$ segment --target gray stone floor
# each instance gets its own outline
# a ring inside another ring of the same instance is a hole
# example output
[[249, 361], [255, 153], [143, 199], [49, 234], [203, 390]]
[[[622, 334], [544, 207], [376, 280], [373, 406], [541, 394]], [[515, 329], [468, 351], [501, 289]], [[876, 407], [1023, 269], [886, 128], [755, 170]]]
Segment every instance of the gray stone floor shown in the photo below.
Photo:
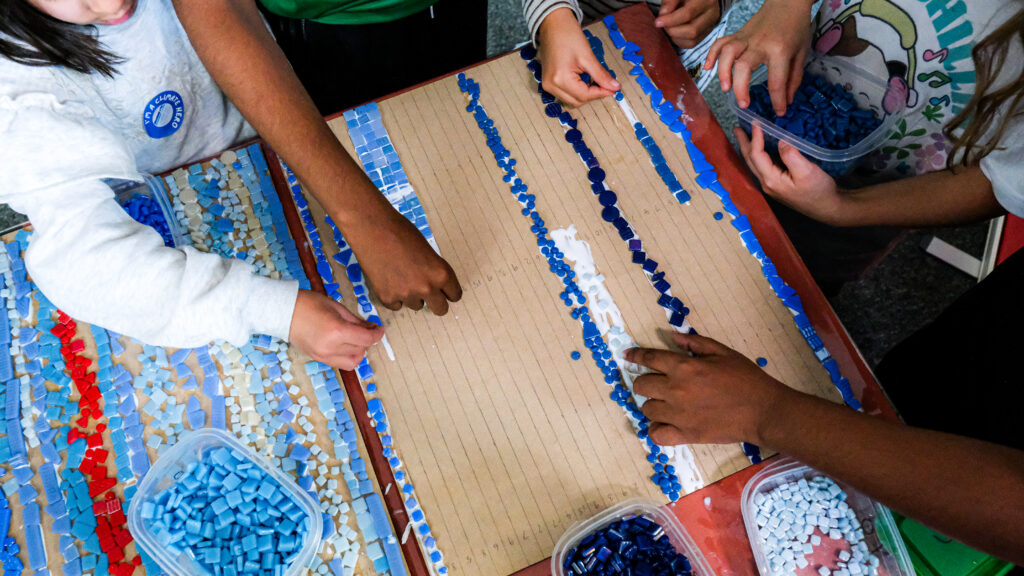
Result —
[[[983, 249], [986, 229], [984, 224], [936, 231], [917, 231], [909, 234], [881, 264], [862, 280], [845, 286], [830, 302], [871, 365], [875, 365], [888, 349], [933, 318], [974, 283], [973, 279], [924, 253], [919, 246], [923, 238], [935, 233], [945, 240], [979, 257]], [[520, 0], [489, 0], [488, 50], [490, 55], [501, 54], [529, 38], [520, 8]], [[724, 105], [724, 99], [718, 86], [713, 84], [705, 95], [723, 126], [728, 130], [735, 122]], [[754, 12], [763, 0], [743, 0], [738, 7], [739, 13], [731, 19], [730, 27], [736, 29]], [[25, 218], [0, 204], [0, 230], [21, 222]]]

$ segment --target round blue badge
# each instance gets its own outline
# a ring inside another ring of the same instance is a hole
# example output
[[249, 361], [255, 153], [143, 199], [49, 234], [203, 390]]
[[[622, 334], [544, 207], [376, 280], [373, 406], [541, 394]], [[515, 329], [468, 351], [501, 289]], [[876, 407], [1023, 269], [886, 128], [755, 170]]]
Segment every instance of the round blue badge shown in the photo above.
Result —
[[154, 139], [164, 138], [171, 135], [177, 131], [183, 123], [185, 112], [184, 100], [178, 92], [168, 90], [159, 94], [149, 101], [144, 110], [142, 119], [147, 134]]

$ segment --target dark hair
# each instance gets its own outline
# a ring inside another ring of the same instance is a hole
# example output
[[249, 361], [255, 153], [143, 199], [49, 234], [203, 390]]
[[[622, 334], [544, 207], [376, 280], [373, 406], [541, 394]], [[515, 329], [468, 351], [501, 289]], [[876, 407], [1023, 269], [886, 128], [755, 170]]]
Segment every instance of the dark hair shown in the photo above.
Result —
[[[1024, 9], [1022, 9], [991, 33], [976, 44], [972, 51], [976, 69], [976, 89], [968, 104], [944, 127], [944, 133], [954, 144], [948, 155], [947, 166], [951, 169], [974, 164], [1000, 146], [1000, 142], [1014, 118], [1024, 115], [1024, 68], [1017, 72], [1008, 84], [996, 90], [989, 91], [1004, 66], [1019, 67], [1020, 63], [1007, 61], [1010, 44], [1015, 40], [1024, 42]], [[995, 127], [995, 134], [990, 137], [986, 136], [1001, 111], [1004, 115], [1001, 126]], [[959, 128], [964, 128], [963, 133], [958, 136], [953, 133]], [[956, 158], [961, 149], [963, 154]]]
[[18, 63], [33, 66], [63, 66], [81, 73], [97, 72], [109, 77], [115, 74], [115, 66], [123, 60], [105, 49], [97, 38], [93, 27], [73, 24], [55, 19], [41, 12], [24, 0], [0, 0], [0, 55]]

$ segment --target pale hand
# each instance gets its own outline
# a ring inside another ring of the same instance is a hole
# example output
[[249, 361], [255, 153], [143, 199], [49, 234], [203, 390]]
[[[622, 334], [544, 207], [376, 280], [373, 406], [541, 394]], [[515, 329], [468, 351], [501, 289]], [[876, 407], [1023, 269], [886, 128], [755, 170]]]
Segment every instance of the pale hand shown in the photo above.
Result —
[[663, 28], [674, 44], [678, 47], [684, 49], [692, 48], [704, 39], [717, 24], [721, 17], [721, 13], [718, 0], [663, 0], [654, 25], [658, 28]]
[[290, 329], [289, 340], [313, 359], [337, 368], [348, 370], [354, 369], [365, 356], [367, 348], [379, 341], [384, 335], [383, 328], [360, 319], [342, 305], [321, 294], [307, 290], [300, 290], [296, 302]]
[[626, 351], [626, 360], [648, 367], [656, 372], [639, 376], [634, 383], [634, 393], [648, 398], [641, 409], [650, 420], [649, 433], [652, 440], [659, 445], [673, 445], [695, 443], [728, 443], [744, 441], [757, 443], [778, 402], [785, 402], [787, 394], [796, 394], [739, 353], [712, 339], [697, 335], [674, 334], [673, 338], [684, 352], [680, 353], [664, 350], [636, 348]]
[[845, 210], [844, 197], [834, 179], [805, 157], [795, 148], [784, 142], [779, 143], [779, 154], [785, 166], [785, 170], [775, 164], [764, 148], [763, 130], [754, 123], [749, 139], [741, 128], [734, 129], [741, 153], [766, 194], [788, 206], [816, 220], [832, 225], [838, 225]]
[[784, 115], [787, 105], [791, 103], [802, 78], [805, 59], [810, 45], [810, 2], [806, 0], [773, 0], [767, 3], [736, 33], [716, 40], [710, 50], [704, 66], [705, 70], [711, 70], [717, 60], [719, 64], [718, 72], [723, 92], [733, 89], [738, 105], [743, 109], [750, 105], [749, 86], [751, 74], [762, 64], [766, 64], [768, 69], [767, 84], [774, 110], [780, 116]]
[[398, 310], [404, 306], [418, 311], [426, 304], [435, 315], [445, 315], [448, 311], [449, 301], [456, 302], [462, 298], [462, 288], [452, 267], [433, 250], [416, 227], [388, 204], [371, 217], [366, 216], [346, 229], [346, 236], [364, 273], [382, 305], [391, 310]]
[[[614, 94], [621, 86], [596, 59], [585, 36], [572, 10], [568, 8], [560, 8], [547, 15], [541, 24], [538, 35], [540, 61], [542, 68], [542, 83], [545, 90], [566, 103], [577, 107], [587, 102]], [[588, 85], [579, 76], [584, 73], [590, 76], [592, 83]]]

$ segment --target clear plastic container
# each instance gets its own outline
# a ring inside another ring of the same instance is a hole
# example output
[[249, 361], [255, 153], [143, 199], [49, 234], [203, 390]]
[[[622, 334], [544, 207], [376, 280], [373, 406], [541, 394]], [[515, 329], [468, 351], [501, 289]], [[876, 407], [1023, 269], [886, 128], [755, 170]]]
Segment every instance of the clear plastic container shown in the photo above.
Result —
[[[880, 559], [879, 576], [915, 576], [915, 569], [891, 512], [887, 508], [847, 485], [833, 478], [837, 485], [845, 491], [848, 497], [846, 502], [855, 513], [865, 534], [865, 541], [870, 552]], [[756, 521], [757, 507], [753, 501], [758, 494], [767, 494], [782, 485], [797, 481], [826, 475], [791, 458], [781, 458], [767, 466], [751, 478], [745, 486], [741, 496], [742, 515], [759, 572], [763, 576], [771, 576], [767, 553], [761, 541]], [[817, 576], [816, 566], [823, 565], [831, 569], [839, 550], [849, 549], [844, 539], [832, 540], [823, 536], [821, 544], [807, 557], [810, 563], [806, 568], [796, 570], [796, 576]]]
[[[883, 103], [888, 87], [889, 80], [864, 70], [843, 58], [828, 55], [812, 54], [805, 64], [804, 73], [820, 76], [831, 83], [849, 84], [856, 81], [856, 90], [852, 92], [858, 108], [872, 110], [883, 120], [876, 129], [859, 141], [844, 149], [831, 149], [822, 147], [795, 135], [755, 112], [749, 107], [745, 109], [739, 107], [733, 92], [729, 91], [728, 104], [737, 116], [739, 125], [750, 135], [752, 124], [757, 123], [765, 133], [765, 149], [776, 155], [779, 139], [791, 145], [833, 177], [838, 179], [847, 174], [867, 158], [868, 154], [881, 147], [892, 132], [896, 124], [903, 116], [902, 111], [885, 115]], [[750, 82], [750, 87], [767, 82], [767, 68], [762, 65], [752, 76]]]
[[646, 498], [633, 498], [615, 505], [588, 519], [573, 524], [558, 541], [551, 558], [551, 576], [573, 576], [562, 567], [569, 552], [588, 535], [617, 521], [641, 514], [660, 525], [677, 551], [683, 554], [689, 559], [694, 576], [715, 576], [713, 571], [694, 541], [676, 517], [656, 501]]
[[180, 440], [157, 460], [141, 482], [128, 510], [128, 527], [137, 545], [156, 562], [165, 573], [171, 576], [211, 575], [188, 551], [182, 551], [159, 544], [147, 521], [141, 517], [142, 503], [149, 501], [154, 501], [159, 493], [168, 488], [185, 473], [189, 465], [198, 461], [203, 454], [209, 450], [227, 447], [242, 455], [265, 472], [278, 483], [283, 491], [307, 513], [310, 522], [302, 547], [291, 564], [284, 572], [283, 576], [296, 576], [305, 572], [320, 547], [323, 527], [320, 506], [308, 493], [299, 488], [295, 482], [229, 433], [218, 429], [201, 429], [182, 436]]
[[111, 179], [105, 181], [111, 187], [119, 204], [125, 206], [135, 195], [141, 195], [153, 198], [159, 207], [170, 232], [174, 247], [182, 247], [188, 245], [185, 233], [175, 215], [171, 201], [163, 182], [161, 178], [150, 174], [142, 174], [143, 181]]

